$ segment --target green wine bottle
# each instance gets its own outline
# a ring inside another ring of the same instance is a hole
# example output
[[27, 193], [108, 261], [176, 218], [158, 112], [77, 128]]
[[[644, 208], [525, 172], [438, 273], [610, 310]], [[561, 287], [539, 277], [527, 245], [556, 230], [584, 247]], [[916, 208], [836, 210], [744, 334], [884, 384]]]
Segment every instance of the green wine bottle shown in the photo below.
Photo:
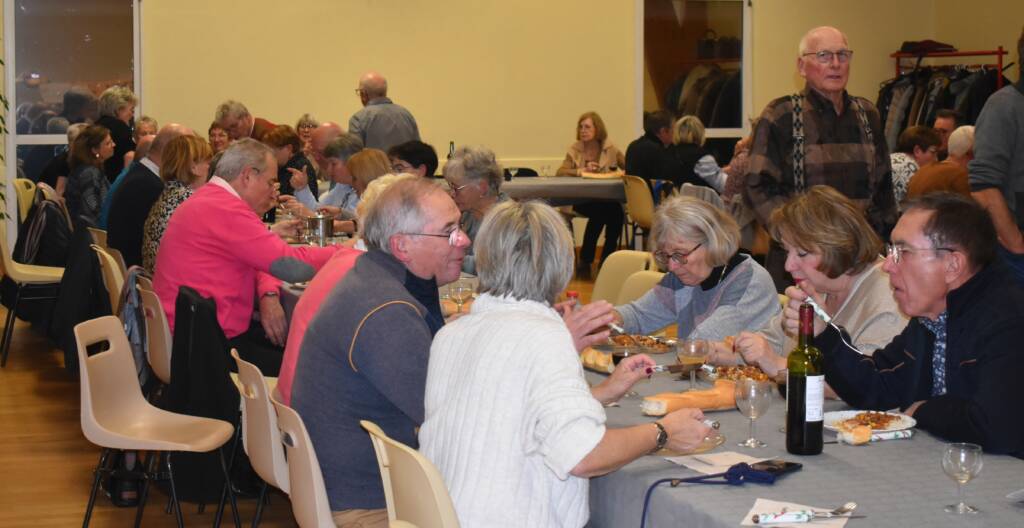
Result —
[[823, 443], [823, 416], [824, 390], [823, 359], [820, 350], [812, 344], [814, 311], [809, 303], [800, 305], [799, 313], [800, 325], [797, 345], [790, 353], [787, 360], [788, 375], [787, 384], [786, 448], [789, 453], [800, 455], [814, 455], [822, 453]]

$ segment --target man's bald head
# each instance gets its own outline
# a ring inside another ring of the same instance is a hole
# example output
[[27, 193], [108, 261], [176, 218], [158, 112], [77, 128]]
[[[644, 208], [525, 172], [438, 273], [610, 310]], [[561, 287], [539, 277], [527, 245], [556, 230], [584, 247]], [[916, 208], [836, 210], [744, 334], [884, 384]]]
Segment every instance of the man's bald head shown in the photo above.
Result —
[[803, 36], [799, 42], [798, 49], [799, 57], [801, 57], [811, 49], [816, 41], [836, 34], [842, 41], [848, 47], [848, 39], [842, 31], [834, 27], [828, 26], [820, 26], [810, 30]]
[[152, 144], [156, 136], [151, 134], [140, 136], [136, 144], [135, 155], [135, 159], [142, 159], [143, 157], [147, 157], [151, 149]]
[[323, 155], [324, 150], [329, 143], [344, 132], [340, 125], [334, 122], [324, 122], [314, 129], [311, 135], [311, 147], [313, 151], [314, 160], [322, 169], [325, 161]]
[[159, 166], [161, 165], [162, 154], [163, 150], [168, 143], [175, 138], [187, 134], [194, 135], [194, 131], [189, 127], [176, 123], [170, 123], [161, 128], [154, 138], [147, 157]]
[[359, 82], [359, 93], [361, 101], [364, 106], [371, 100], [387, 96], [387, 82], [385, 78], [377, 72], [371, 71], [362, 75]]

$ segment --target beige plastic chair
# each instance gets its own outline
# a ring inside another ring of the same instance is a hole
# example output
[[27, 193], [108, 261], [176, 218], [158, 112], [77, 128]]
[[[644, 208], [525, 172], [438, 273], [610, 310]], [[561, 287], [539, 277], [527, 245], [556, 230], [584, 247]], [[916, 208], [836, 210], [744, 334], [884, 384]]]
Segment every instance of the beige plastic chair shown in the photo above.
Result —
[[43, 182], [36, 183], [36, 187], [43, 193], [45, 199], [55, 202], [59, 205], [68, 223], [69, 230], [74, 230], [74, 223], [73, 223], [69, 212], [64, 201], [60, 198], [55, 190], [47, 184]]
[[96, 254], [101, 268], [104, 283], [108, 293], [113, 314], [120, 314], [120, 309], [121, 294], [125, 281], [125, 276], [121, 271], [114, 257], [106, 250], [92, 243], [91, 247]]
[[335, 528], [319, 463], [307, 431], [301, 418], [296, 411], [276, 399], [271, 399], [278, 414], [278, 424], [287, 455], [290, 493], [294, 518], [301, 528]]
[[241, 359], [236, 349], [232, 349], [231, 354], [238, 366], [238, 374], [241, 386], [239, 391], [242, 403], [242, 438], [244, 448], [253, 468], [263, 481], [252, 526], [256, 527], [260, 520], [268, 485], [275, 487], [289, 494], [289, 483], [288, 466], [278, 424], [277, 414], [270, 399], [270, 390], [262, 373], [257, 366]]
[[723, 210], [727, 210], [723, 201], [718, 193], [713, 189], [705, 186], [701, 186], [688, 183], [684, 183], [679, 192], [681, 195], [694, 197], [707, 202]]
[[101, 247], [101, 248], [108, 249], [107, 236], [107, 231], [105, 230], [94, 227], [88, 227], [91, 236], [94, 244]]
[[616, 305], [623, 305], [638, 299], [649, 291], [662, 280], [664, 273], [653, 270], [642, 270], [629, 275], [623, 284], [620, 290]]
[[626, 279], [635, 272], [656, 268], [651, 253], [642, 251], [626, 250], [620, 250], [609, 255], [602, 265], [595, 281], [590, 301], [603, 300], [614, 303], [618, 300], [619, 294]]
[[[81, 426], [86, 439], [103, 448], [96, 470], [83, 525], [88, 526], [102, 475], [111, 471], [106, 467], [110, 450], [140, 450], [166, 453], [164, 468], [153, 468], [154, 458], [148, 457], [147, 475], [140, 494], [137, 520], [141, 520], [150, 480], [159, 478], [159, 473], [166, 472], [170, 481], [171, 497], [179, 527], [183, 522], [177, 497], [171, 460], [171, 452], [207, 452], [219, 449], [222, 472], [228, 475], [222, 447], [232, 436], [234, 429], [230, 423], [220, 420], [192, 416], [165, 411], [149, 404], [144, 397], [140, 388], [130, 347], [120, 320], [112, 316], [105, 316], [75, 325], [80, 376]], [[234, 494], [229, 490], [236, 526], [240, 526]], [[108, 343], [107, 349], [90, 356], [87, 348]]]
[[35, 185], [31, 180], [24, 178], [16, 178], [14, 187], [16, 191], [18, 203], [20, 221], [24, 222], [34, 202], [35, 194]]
[[121, 276], [126, 277], [128, 276], [126, 263], [122, 254], [119, 250], [111, 247], [106, 247], [105, 250], [114, 260], [117, 264], [117, 266], [120, 270]]
[[454, 528], [459, 526], [455, 510], [441, 475], [433, 464], [417, 451], [390, 438], [373, 422], [361, 420], [360, 425], [369, 432], [377, 457], [383, 483], [387, 505], [389, 521], [409, 523], [420, 528]]
[[61, 267], [41, 266], [19, 263], [14, 261], [8, 245], [6, 233], [6, 221], [1, 221], [0, 226], [0, 253], [2, 253], [3, 273], [17, 285], [14, 301], [7, 313], [5, 326], [2, 339], [0, 343], [0, 367], [6, 366], [18, 306], [22, 300], [34, 300], [55, 299], [55, 296], [33, 296], [29, 290], [38, 289], [39, 287], [57, 285], [61, 282], [65, 269]]
[[151, 279], [139, 273], [136, 277], [136, 284], [138, 288], [146, 289], [151, 291], [155, 291], [153, 284]]
[[148, 345], [147, 353], [148, 363], [156, 376], [164, 385], [169, 385], [171, 380], [171, 368], [172, 336], [164, 309], [157, 295], [150, 289], [145, 289], [140, 281], [138, 288], [146, 324], [146, 333]]
[[627, 243], [630, 248], [634, 248], [637, 228], [642, 231], [645, 244], [647, 236], [652, 228], [655, 210], [653, 197], [646, 181], [637, 176], [625, 175], [622, 177], [625, 190], [626, 200], [626, 207], [633, 232], [633, 237]]

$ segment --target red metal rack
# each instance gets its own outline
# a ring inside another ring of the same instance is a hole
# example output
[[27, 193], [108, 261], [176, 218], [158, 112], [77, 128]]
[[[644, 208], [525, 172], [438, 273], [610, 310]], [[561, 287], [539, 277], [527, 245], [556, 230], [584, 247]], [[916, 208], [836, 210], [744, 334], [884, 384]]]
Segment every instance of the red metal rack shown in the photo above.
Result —
[[[910, 58], [918, 59], [923, 58], [946, 57], [996, 56], [996, 63], [992, 64], [983, 64], [979, 66], [994, 67], [1001, 73], [1003, 69], [1003, 56], [1008, 54], [1001, 45], [997, 49], [993, 50], [969, 51], [941, 52], [912, 53], [898, 52], [890, 53], [890, 57], [895, 59], [895, 65], [896, 75], [899, 76], [901, 72], [901, 59]], [[1001, 74], [997, 76], [997, 90], [1003, 87], [1003, 77]]]

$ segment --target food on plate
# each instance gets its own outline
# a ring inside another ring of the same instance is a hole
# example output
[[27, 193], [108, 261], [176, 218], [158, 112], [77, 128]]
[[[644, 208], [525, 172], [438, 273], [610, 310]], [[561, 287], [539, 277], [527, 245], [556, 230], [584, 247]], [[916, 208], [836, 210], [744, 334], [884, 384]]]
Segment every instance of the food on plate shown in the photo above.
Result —
[[641, 405], [642, 410], [644, 414], [654, 416], [661, 416], [682, 408], [698, 408], [704, 410], [721, 410], [735, 408], [735, 381], [721, 379], [715, 381], [714, 388], [706, 390], [690, 391], [679, 393], [664, 393], [644, 398]]
[[757, 366], [749, 365], [739, 365], [737, 366], [720, 366], [716, 368], [715, 373], [716, 379], [723, 379], [735, 381], [741, 379], [751, 379], [757, 381], [765, 381], [769, 380], [769, 376]]
[[614, 371], [615, 366], [611, 354], [607, 353], [588, 347], [580, 355], [581, 361], [586, 368], [597, 371], [610, 373]]
[[888, 429], [892, 423], [899, 420], [899, 416], [879, 411], [865, 411], [857, 414], [851, 418], [847, 419], [836, 425], [837, 429], [849, 431], [859, 427], [866, 427], [870, 430], [881, 430]]
[[609, 340], [614, 346], [640, 347], [648, 349], [654, 352], [666, 352], [670, 350], [670, 345], [654, 337], [642, 335], [636, 335], [623, 334], [610, 337]]

